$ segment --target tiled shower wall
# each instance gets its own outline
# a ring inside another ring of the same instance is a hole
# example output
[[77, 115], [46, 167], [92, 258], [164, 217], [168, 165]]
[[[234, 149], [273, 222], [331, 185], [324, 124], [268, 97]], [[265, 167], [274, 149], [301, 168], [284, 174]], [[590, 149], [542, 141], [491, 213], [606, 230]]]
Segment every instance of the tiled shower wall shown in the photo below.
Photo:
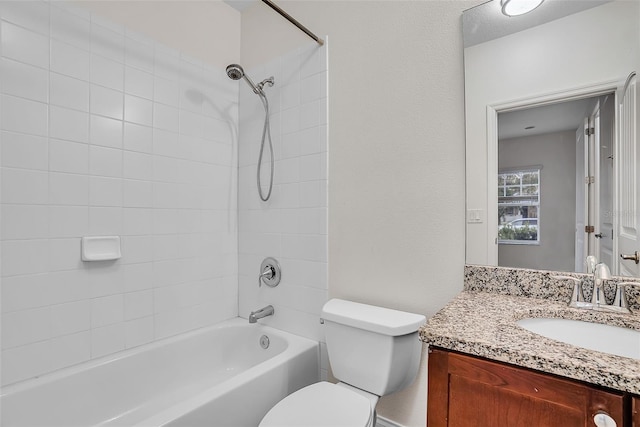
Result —
[[[10, 383], [237, 316], [237, 121], [238, 87], [228, 80], [223, 69], [212, 68], [118, 25], [79, 9], [68, 9], [59, 2], [26, 1], [0, 2], [1, 70], [1, 238], [2, 384]], [[80, 237], [90, 235], [122, 235], [122, 258], [118, 261], [85, 263], [80, 260]]]
[[[252, 311], [271, 303], [275, 309], [275, 315], [260, 321], [277, 328], [316, 340], [324, 341], [319, 323], [320, 311], [328, 296], [327, 267], [327, 45], [310, 44], [247, 72], [256, 83], [272, 75], [276, 85], [264, 88], [270, 102], [272, 134], [275, 158], [275, 173], [273, 193], [269, 201], [263, 203], [258, 196], [256, 180], [256, 167], [263, 127], [264, 109], [259, 99], [243, 81], [240, 88], [239, 182], [239, 315], [245, 317]], [[282, 268], [282, 281], [278, 287], [257, 286], [261, 261], [267, 256], [276, 257]], [[265, 160], [262, 166], [263, 188], [267, 192], [269, 170], [269, 151], [265, 146]], [[326, 374], [326, 357], [322, 357], [324, 374]]]

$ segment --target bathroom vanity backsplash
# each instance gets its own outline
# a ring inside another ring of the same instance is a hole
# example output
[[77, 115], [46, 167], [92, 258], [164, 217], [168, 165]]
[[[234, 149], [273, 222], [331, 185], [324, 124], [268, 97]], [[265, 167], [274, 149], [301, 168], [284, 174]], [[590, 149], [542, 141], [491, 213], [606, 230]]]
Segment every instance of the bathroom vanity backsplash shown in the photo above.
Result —
[[[474, 292], [484, 292], [565, 302], [570, 300], [573, 288], [573, 281], [554, 279], [553, 276], [568, 276], [578, 278], [583, 281], [583, 290], [586, 301], [590, 300], [593, 284], [592, 274], [526, 269], [520, 268], [474, 265], [465, 265], [464, 284], [464, 290]], [[639, 286], [627, 286], [627, 295], [629, 308], [634, 311], [640, 310], [640, 278], [614, 276], [613, 280], [608, 280], [604, 283], [606, 299], [611, 302], [614, 297], [617, 283], [628, 282], [637, 282]]]

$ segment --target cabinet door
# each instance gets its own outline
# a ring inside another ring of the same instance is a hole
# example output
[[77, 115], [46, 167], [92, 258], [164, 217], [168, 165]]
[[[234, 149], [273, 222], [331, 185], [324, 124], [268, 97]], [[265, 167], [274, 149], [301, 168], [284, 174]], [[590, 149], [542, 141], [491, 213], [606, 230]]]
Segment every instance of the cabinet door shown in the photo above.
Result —
[[525, 427], [593, 427], [593, 416], [602, 410], [615, 420], [618, 426], [623, 426], [623, 397], [588, 385], [509, 365], [439, 350], [432, 350], [429, 355], [429, 370], [427, 427], [483, 427], [492, 426]]
[[632, 400], [632, 416], [631, 427], [640, 427], [640, 397], [633, 397]]

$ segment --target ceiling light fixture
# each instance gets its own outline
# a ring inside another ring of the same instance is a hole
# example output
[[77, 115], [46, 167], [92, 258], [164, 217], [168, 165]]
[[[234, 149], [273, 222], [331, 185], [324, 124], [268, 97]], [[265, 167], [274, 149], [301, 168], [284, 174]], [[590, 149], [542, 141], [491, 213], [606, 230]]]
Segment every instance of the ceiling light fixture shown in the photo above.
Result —
[[502, 13], [507, 16], [516, 16], [525, 14], [533, 10], [539, 6], [545, 0], [501, 0], [500, 5], [501, 3]]

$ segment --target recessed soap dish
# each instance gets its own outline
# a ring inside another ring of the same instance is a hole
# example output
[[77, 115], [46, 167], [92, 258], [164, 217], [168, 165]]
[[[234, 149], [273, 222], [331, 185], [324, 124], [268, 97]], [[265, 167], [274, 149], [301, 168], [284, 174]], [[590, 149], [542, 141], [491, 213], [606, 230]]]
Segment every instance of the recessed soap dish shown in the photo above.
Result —
[[116, 260], [121, 258], [120, 240], [120, 236], [92, 236], [88, 237], [82, 237], [82, 244], [81, 255], [83, 261], [99, 261]]

